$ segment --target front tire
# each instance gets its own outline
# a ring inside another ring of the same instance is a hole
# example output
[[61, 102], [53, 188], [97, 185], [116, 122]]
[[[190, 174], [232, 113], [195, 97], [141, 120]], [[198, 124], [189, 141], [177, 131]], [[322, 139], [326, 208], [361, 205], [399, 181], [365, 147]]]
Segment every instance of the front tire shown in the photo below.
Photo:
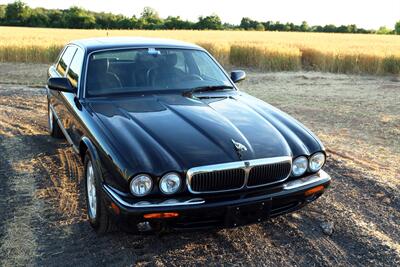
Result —
[[110, 232], [114, 229], [114, 225], [112, 220], [106, 208], [101, 188], [101, 182], [96, 171], [93, 159], [88, 151], [85, 156], [85, 162], [84, 160], [85, 168], [85, 187], [87, 212], [89, 219], [90, 225], [94, 228], [97, 233], [102, 234]]
[[48, 131], [51, 136], [60, 139], [64, 137], [64, 136], [60, 127], [57, 121], [51, 108], [50, 109], [50, 105], [48, 102]]

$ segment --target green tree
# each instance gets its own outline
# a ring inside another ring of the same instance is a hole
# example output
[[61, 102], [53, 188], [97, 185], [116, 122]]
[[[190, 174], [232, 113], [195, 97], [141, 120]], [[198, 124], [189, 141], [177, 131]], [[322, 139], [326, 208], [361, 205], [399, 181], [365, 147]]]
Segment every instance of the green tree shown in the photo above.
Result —
[[400, 21], [398, 21], [397, 23], [396, 21], [395, 28], [395, 32], [396, 34], [400, 34]]
[[179, 16], [175, 17], [174, 16], [170, 16], [165, 19], [164, 21], [164, 25], [166, 29], [189, 29], [193, 28], [193, 23], [186, 20], [182, 20]]
[[144, 8], [141, 14], [141, 18], [142, 18], [146, 20], [156, 20], [160, 19], [158, 12], [153, 8], [149, 7], [144, 7]]
[[8, 4], [5, 9], [5, 20], [8, 25], [16, 26], [23, 25], [24, 25], [29, 15], [30, 10], [28, 6], [24, 3], [20, 1], [16, 1], [16, 2]]
[[337, 32], [337, 27], [335, 25], [331, 24], [327, 25], [326, 24], [323, 28], [323, 32], [327, 32], [332, 33]]
[[41, 8], [37, 8], [32, 10], [29, 17], [26, 19], [27, 23], [28, 26], [37, 27], [47, 27], [49, 24], [49, 20], [50, 22], [48, 15], [45, 10]]
[[300, 31], [304, 32], [308, 32], [309, 30], [309, 26], [307, 22], [305, 21], [304, 20], [300, 26]]
[[393, 31], [385, 26], [383, 26], [379, 28], [376, 32], [378, 34], [391, 34]]
[[115, 15], [110, 13], [100, 12], [102, 13], [96, 13], [95, 16], [96, 24], [96, 28], [105, 29], [112, 29], [116, 27], [116, 21], [117, 19]]
[[48, 23], [49, 27], [60, 28], [66, 27], [65, 26], [65, 24], [63, 12], [59, 10], [48, 10], [47, 14], [49, 22]]
[[147, 29], [159, 29], [163, 28], [163, 21], [159, 16], [158, 12], [154, 9], [150, 7], [145, 7], [142, 12], [139, 20], [138, 23], [140, 26], [140, 28]]
[[199, 29], [219, 30], [223, 29], [221, 20], [218, 15], [214, 14], [213, 15], [207, 16], [205, 17], [201, 16], [196, 24], [196, 28]]
[[120, 15], [116, 17], [116, 24], [114, 28], [121, 29], [132, 29], [133, 27], [133, 25], [131, 19], [128, 18], [121, 15]]
[[347, 33], [348, 31], [348, 27], [344, 25], [340, 25], [342, 26], [337, 27], [336, 32], [341, 33]]
[[223, 23], [222, 28], [228, 30], [234, 30], [239, 28], [238, 26], [230, 23]]
[[273, 25], [273, 30], [276, 31], [284, 31], [286, 26], [284, 25], [286, 24], [281, 23], [278, 21], [276, 21]]
[[347, 26], [349, 34], [350, 33], [357, 33], [357, 29], [358, 30], [356, 25], [355, 24], [351, 24]]
[[5, 5], [0, 5], [0, 22], [4, 20], [5, 19], [5, 15], [6, 7]]
[[283, 30], [286, 31], [291, 31], [292, 29], [292, 25], [290, 23], [286, 23], [284, 26]]
[[85, 29], [94, 28], [96, 23], [96, 20], [93, 14], [91, 14], [85, 10], [77, 7], [72, 7], [66, 11], [64, 19], [66, 24], [67, 29], [68, 28], [81, 28]]
[[264, 26], [262, 23], [258, 23], [255, 28], [256, 31], [265, 31], [265, 27]]
[[[252, 30], [256, 29], [256, 28], [259, 23], [260, 22], [258, 22], [247, 17], [243, 17], [240, 24], [240, 28], [247, 30]], [[265, 31], [265, 26], [264, 29]]]

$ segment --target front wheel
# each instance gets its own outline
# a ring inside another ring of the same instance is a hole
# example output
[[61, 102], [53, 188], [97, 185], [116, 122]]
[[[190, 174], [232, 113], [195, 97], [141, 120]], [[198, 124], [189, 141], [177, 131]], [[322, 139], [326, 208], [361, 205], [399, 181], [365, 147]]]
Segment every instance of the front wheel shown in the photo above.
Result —
[[87, 208], [87, 212], [91, 226], [95, 229], [97, 233], [102, 234], [112, 231], [114, 227], [112, 220], [109, 214], [106, 209], [102, 196], [101, 183], [96, 171], [92, 158], [90, 153], [86, 153], [85, 160], [85, 187]]

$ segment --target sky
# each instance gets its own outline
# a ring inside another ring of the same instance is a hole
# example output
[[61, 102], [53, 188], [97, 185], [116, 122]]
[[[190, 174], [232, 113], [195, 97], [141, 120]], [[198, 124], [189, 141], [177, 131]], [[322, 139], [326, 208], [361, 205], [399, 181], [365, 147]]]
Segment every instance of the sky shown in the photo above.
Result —
[[[263, 21], [269, 21], [292, 22], [298, 24], [305, 20], [311, 25], [320, 25], [333, 24], [338, 25], [357, 24], [357, 26], [369, 29], [376, 29], [383, 25], [393, 29], [395, 22], [400, 20], [400, 0], [244, 0], [240, 1], [236, 0], [202, 0], [198, 1], [182, 0], [102, 0], [70, 0], [66, 1], [48, 0], [22, 0], [32, 7], [40, 7], [65, 9], [71, 6], [77, 6], [94, 11], [102, 11], [125, 15], [130, 17], [133, 15], [139, 16], [145, 6], [149, 6], [156, 9], [159, 13], [161, 17], [165, 18], [170, 15], [175, 16], [179, 16], [184, 19], [196, 21], [199, 16], [205, 16], [215, 13], [220, 16], [223, 22], [227, 22], [235, 24], [239, 24], [242, 17], [249, 17], [256, 20]], [[4, 4], [14, 2], [14, 0], [0, 0], [0, 4]]]

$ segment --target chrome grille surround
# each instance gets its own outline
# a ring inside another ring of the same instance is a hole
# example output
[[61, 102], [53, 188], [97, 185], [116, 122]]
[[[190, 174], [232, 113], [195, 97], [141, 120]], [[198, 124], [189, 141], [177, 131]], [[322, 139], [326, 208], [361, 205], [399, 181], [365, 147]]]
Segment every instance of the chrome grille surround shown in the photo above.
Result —
[[[232, 162], [210, 165], [195, 167], [189, 169], [186, 174], [186, 182], [189, 192], [195, 194], [214, 193], [235, 191], [240, 190], [246, 188], [251, 188], [263, 186], [270, 185], [282, 182], [286, 180], [290, 175], [291, 171], [288, 172], [287, 176], [283, 179], [276, 181], [264, 184], [253, 186], [247, 186], [250, 171], [253, 167], [258, 166], [280, 163], [285, 163], [289, 162], [292, 166], [292, 157], [288, 156], [278, 157], [266, 158], [244, 161], [240, 161]], [[211, 173], [219, 171], [229, 170], [233, 170], [236, 169], [240, 169], [244, 170], [244, 174], [243, 185], [239, 188], [231, 189], [227, 190], [211, 191], [196, 191], [192, 189], [191, 185], [193, 176], [197, 174], [206, 173]]]

